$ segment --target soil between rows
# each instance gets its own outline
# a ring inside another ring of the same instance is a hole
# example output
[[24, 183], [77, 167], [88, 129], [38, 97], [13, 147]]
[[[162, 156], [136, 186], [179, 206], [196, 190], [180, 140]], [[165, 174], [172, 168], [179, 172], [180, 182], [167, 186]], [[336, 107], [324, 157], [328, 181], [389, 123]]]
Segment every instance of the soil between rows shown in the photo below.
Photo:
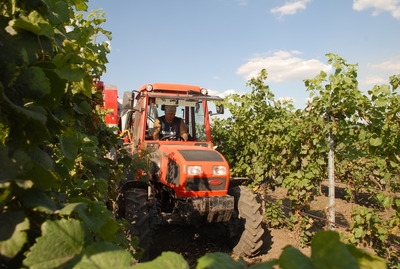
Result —
[[[172, 225], [165, 225], [161, 226], [156, 230], [155, 235], [154, 242], [149, 251], [150, 260], [157, 258], [162, 252], [169, 251], [173, 251], [182, 255], [189, 264], [191, 268], [195, 268], [198, 259], [208, 253], [219, 252], [226, 253], [235, 259], [239, 259], [232, 252], [229, 246], [223, 225], [213, 224], [208, 224], [200, 227]], [[311, 256], [311, 247], [301, 248], [296, 233], [285, 228], [279, 229], [268, 228], [266, 232], [264, 249], [262, 254], [252, 258], [243, 258], [249, 265], [264, 262], [279, 258], [283, 248], [289, 245], [296, 247], [307, 256]], [[351, 221], [351, 213], [356, 207], [361, 205], [360, 201], [352, 202], [346, 202], [339, 192], [335, 201], [336, 205], [336, 222], [347, 227]], [[309, 213], [318, 216], [322, 218], [326, 218], [326, 210], [328, 203], [328, 198], [323, 188], [323, 194], [316, 197], [312, 203]], [[281, 188], [267, 192], [267, 198], [273, 200], [278, 199], [283, 200], [283, 204], [288, 203], [285, 189]], [[326, 229], [324, 222], [317, 219], [314, 224], [314, 231]], [[338, 227], [336, 231], [345, 232], [346, 228]], [[365, 249], [373, 254], [375, 252], [371, 249]], [[337, 192], [341, 190], [337, 187]]]

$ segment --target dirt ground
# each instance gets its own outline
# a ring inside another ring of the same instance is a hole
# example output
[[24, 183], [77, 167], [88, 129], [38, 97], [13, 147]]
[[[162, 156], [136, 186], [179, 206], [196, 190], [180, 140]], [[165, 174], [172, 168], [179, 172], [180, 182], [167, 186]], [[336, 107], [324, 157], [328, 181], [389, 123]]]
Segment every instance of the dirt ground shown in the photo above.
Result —
[[[155, 235], [155, 241], [150, 250], [150, 260], [155, 258], [165, 251], [173, 251], [181, 254], [189, 264], [191, 268], [195, 268], [198, 259], [208, 253], [217, 252], [221, 252], [229, 254], [234, 258], [238, 258], [233, 255], [228, 245], [223, 226], [211, 224], [200, 227], [188, 227], [172, 225], [164, 226], [159, 227]], [[305, 255], [310, 256], [311, 252], [310, 248], [301, 248], [297, 237], [295, 233], [286, 229], [273, 229], [269, 228], [266, 233], [265, 238], [265, 244], [263, 252], [258, 256], [245, 260], [249, 265], [268, 261], [279, 258], [283, 248], [289, 245], [294, 246], [303, 252]], [[340, 224], [348, 227], [353, 209], [363, 201], [349, 203], [343, 199], [342, 189], [337, 188], [336, 201], [336, 222]], [[327, 190], [323, 188], [323, 195], [316, 197], [312, 203], [309, 213], [318, 216], [322, 218], [326, 218], [326, 208], [328, 204]], [[283, 200], [283, 204], [288, 206], [288, 199], [286, 199], [286, 191], [283, 189], [278, 189], [266, 195], [269, 200], [279, 199]], [[315, 230], [320, 230], [324, 229], [325, 224], [322, 220], [316, 219], [313, 225]], [[337, 231], [345, 232], [344, 228], [338, 226]], [[372, 249], [367, 251], [373, 252]]]
[[[221, 252], [231, 255], [234, 259], [238, 259], [231, 251], [226, 240], [225, 233], [222, 228], [214, 225], [209, 225], [198, 228], [181, 226], [164, 226], [158, 229], [155, 236], [157, 242], [152, 247], [150, 251], [150, 260], [158, 257], [163, 251], [173, 251], [181, 254], [193, 269], [194, 269], [198, 259], [208, 253]], [[265, 262], [270, 260], [279, 258], [283, 248], [288, 245], [296, 246], [298, 243], [292, 232], [285, 229], [269, 229], [266, 236], [267, 240], [265, 246], [264, 253], [255, 257], [243, 259], [249, 264]], [[305, 248], [300, 250], [306, 255], [310, 255], [310, 248]]]

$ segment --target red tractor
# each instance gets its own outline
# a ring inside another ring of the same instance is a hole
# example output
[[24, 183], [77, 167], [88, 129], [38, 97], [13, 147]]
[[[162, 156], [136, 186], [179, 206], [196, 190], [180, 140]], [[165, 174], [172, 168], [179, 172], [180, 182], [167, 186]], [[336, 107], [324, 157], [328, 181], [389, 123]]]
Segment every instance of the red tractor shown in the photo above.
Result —
[[[120, 117], [121, 134], [125, 136], [123, 146], [132, 156], [140, 152], [147, 152], [149, 157], [150, 171], [150, 182], [146, 183], [137, 180], [135, 175], [128, 172], [126, 179], [121, 186], [121, 194], [117, 202], [118, 214], [129, 222], [131, 235], [137, 236], [142, 248], [147, 249], [152, 241], [152, 234], [156, 225], [171, 223], [191, 225], [199, 225], [203, 223], [221, 223], [225, 225], [228, 238], [234, 253], [240, 256], [253, 256], [259, 253], [263, 243], [262, 209], [258, 198], [249, 188], [239, 185], [235, 180], [230, 178], [229, 166], [224, 156], [214, 149], [211, 139], [210, 120], [210, 106], [219, 114], [223, 113], [223, 107], [208, 101], [222, 101], [222, 98], [208, 95], [207, 90], [198, 86], [175, 84], [155, 83], [141, 86], [137, 91], [125, 92]], [[180, 119], [165, 133], [158, 129], [166, 129], [161, 118], [170, 111], [175, 110], [175, 118]], [[181, 131], [175, 131], [178, 124]]]

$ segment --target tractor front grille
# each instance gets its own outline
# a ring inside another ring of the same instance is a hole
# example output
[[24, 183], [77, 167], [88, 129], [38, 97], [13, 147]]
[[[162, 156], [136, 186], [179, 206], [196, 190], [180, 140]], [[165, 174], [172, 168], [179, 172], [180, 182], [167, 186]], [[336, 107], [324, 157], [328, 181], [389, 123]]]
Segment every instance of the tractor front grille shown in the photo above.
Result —
[[225, 189], [227, 179], [225, 178], [219, 178], [209, 177], [211, 178], [203, 177], [190, 177], [186, 178], [186, 190], [189, 191], [220, 191]]
[[200, 224], [203, 219], [210, 223], [215, 222], [226, 222], [230, 220], [232, 216], [234, 209], [234, 197], [229, 195], [225, 195], [221, 196], [195, 197], [186, 198], [178, 201], [178, 210], [185, 219], [186, 223], [196, 224]]

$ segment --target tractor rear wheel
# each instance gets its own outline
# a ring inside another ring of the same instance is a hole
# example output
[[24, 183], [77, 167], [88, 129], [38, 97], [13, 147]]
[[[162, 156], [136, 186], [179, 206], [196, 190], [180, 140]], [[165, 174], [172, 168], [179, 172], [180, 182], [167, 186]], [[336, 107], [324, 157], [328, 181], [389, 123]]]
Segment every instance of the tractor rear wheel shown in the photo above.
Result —
[[263, 242], [264, 227], [262, 223], [263, 218], [262, 214], [261, 203], [256, 195], [249, 188], [242, 186], [237, 186], [230, 189], [229, 194], [235, 197], [235, 210], [232, 219], [228, 224], [228, 235], [234, 253], [239, 256], [246, 257], [251, 257], [257, 255], [264, 243]]
[[129, 228], [130, 236], [134, 236], [138, 237], [139, 241], [139, 245], [144, 251], [144, 255], [142, 256], [142, 260], [146, 260], [146, 253], [152, 241], [153, 234], [150, 205], [148, 198], [148, 194], [147, 189], [139, 188], [134, 188], [125, 190], [125, 218], [129, 224]]

